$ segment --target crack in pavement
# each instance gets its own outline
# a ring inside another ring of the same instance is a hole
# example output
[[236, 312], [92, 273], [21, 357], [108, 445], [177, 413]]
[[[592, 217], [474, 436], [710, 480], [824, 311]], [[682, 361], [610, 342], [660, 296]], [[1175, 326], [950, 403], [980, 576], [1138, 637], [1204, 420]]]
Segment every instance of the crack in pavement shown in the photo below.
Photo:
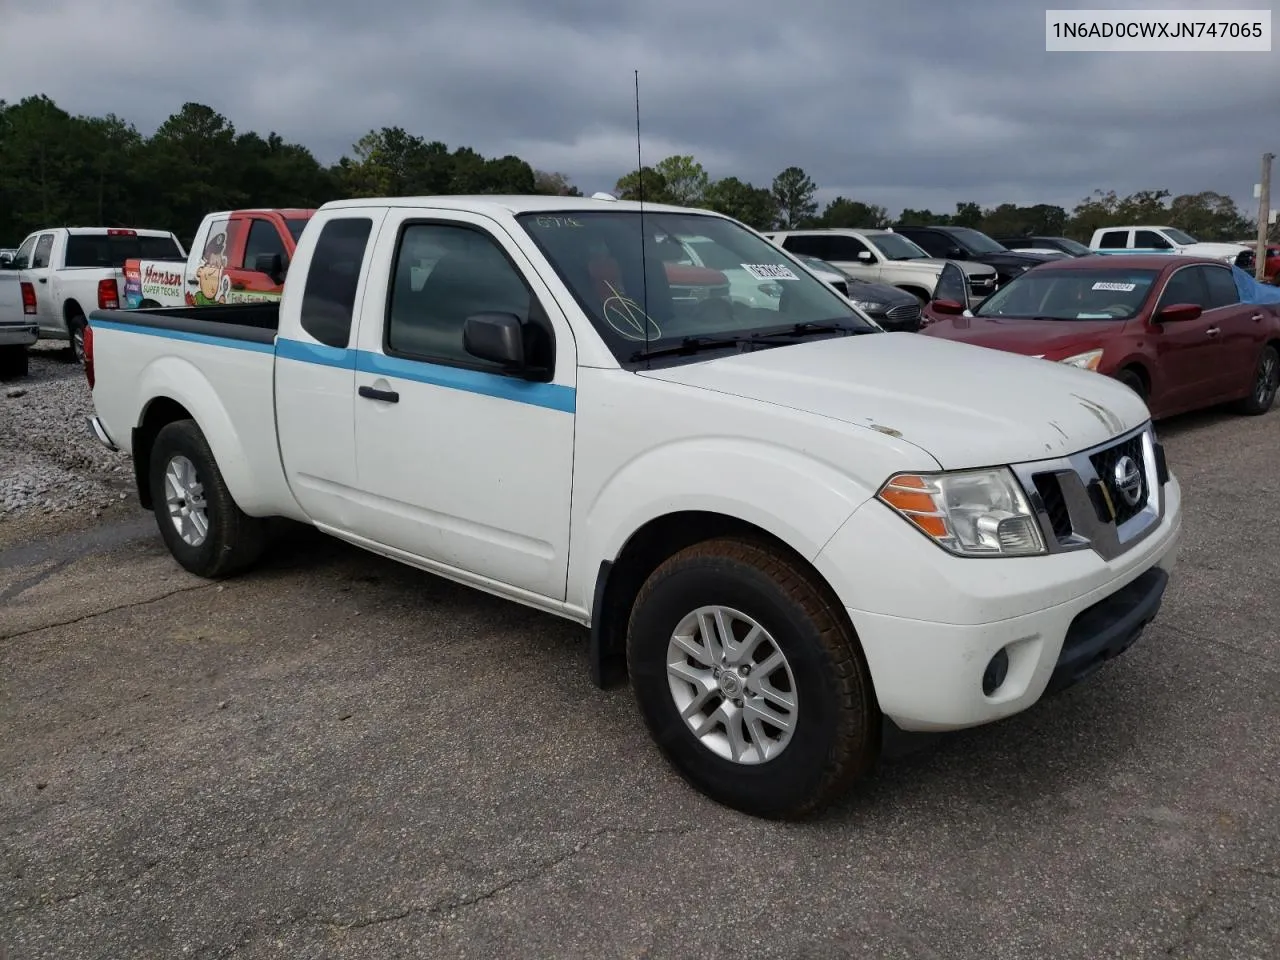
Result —
[[26, 637], [44, 631], [77, 624], [115, 612], [156, 603], [180, 594], [214, 588], [220, 584], [214, 583], [201, 583], [189, 586], [177, 588], [167, 593], [149, 599], [134, 601], [92, 612], [70, 619], [44, 624], [36, 627], [7, 634], [0, 634], [0, 642]]
[[687, 835], [695, 831], [694, 827], [658, 828], [622, 828], [611, 827], [599, 829], [576, 843], [565, 853], [491, 887], [464, 898], [430, 906], [409, 906], [397, 911], [347, 922], [335, 921], [322, 921], [316, 917], [301, 917], [293, 922], [314, 922], [340, 933], [364, 929], [405, 919], [413, 915], [436, 916], [483, 903], [517, 886], [543, 877], [606, 837], [634, 836]]

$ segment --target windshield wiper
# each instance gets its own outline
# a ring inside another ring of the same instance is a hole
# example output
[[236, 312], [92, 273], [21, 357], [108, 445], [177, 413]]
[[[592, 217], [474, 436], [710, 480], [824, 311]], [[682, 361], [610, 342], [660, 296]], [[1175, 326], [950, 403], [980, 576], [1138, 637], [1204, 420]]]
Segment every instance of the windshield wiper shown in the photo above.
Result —
[[851, 327], [835, 322], [801, 322], [787, 328], [776, 330], [765, 330], [752, 334], [750, 338], [753, 342], [767, 341], [779, 337], [800, 337], [812, 334], [833, 333], [843, 333], [847, 335], [853, 335], [875, 332], [871, 327], [859, 328]]
[[630, 360], [632, 362], [650, 358], [675, 355], [691, 355], [703, 350], [727, 347], [743, 347], [751, 344], [753, 340], [740, 336], [719, 336], [698, 335], [685, 337], [676, 345], [637, 351], [631, 355]]

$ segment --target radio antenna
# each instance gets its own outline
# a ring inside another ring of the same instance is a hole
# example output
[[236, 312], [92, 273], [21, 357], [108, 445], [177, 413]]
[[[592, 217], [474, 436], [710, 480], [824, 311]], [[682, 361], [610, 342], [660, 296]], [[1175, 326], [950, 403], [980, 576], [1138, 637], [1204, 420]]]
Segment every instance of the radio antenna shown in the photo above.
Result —
[[645, 194], [641, 148], [640, 112], [638, 68], [634, 71], [635, 81], [635, 111], [637, 158], [638, 195], [639, 205], [640, 244], [642, 268], [642, 316], [646, 369], [650, 369], [651, 362], [649, 356], [649, 328], [650, 322], [648, 310], [647, 285], [647, 263], [644, 209], [644, 198]]

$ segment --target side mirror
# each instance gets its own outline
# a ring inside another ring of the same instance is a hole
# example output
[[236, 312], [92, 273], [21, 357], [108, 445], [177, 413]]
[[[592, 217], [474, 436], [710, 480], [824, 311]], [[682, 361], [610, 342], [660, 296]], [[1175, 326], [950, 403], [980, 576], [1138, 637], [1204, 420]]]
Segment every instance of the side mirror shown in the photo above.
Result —
[[948, 249], [947, 257], [951, 259], [964, 259], [966, 255], [964, 250], [957, 246], [953, 246]]
[[1191, 303], [1181, 303], [1167, 306], [1159, 310], [1154, 318], [1155, 322], [1160, 323], [1183, 322], [1197, 320], [1202, 314], [1202, 309], [1199, 305]]
[[285, 270], [281, 254], [260, 254], [255, 257], [253, 271], [267, 275], [274, 283], [279, 284], [283, 283]]
[[463, 329], [463, 344], [466, 351], [477, 358], [499, 364], [509, 371], [522, 373], [526, 368], [523, 327], [518, 317], [512, 314], [500, 313], [483, 313], [470, 316], [466, 319]]
[[866, 262], [874, 262], [874, 255], [869, 251], [863, 250], [858, 252], [857, 259]]
[[933, 300], [930, 304], [931, 309], [936, 313], [947, 315], [953, 315], [958, 316], [963, 314], [965, 307], [962, 303], [948, 299], [941, 299], [937, 300]]

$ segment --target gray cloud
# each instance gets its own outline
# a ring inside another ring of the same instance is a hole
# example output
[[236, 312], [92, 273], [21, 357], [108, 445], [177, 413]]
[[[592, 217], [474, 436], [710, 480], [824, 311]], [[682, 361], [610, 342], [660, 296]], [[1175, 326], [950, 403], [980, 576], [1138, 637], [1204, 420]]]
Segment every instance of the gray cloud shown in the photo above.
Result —
[[[10, 7], [0, 13], [0, 97], [11, 100], [44, 91], [72, 112], [121, 114], [148, 133], [186, 99], [211, 104], [242, 130], [275, 130], [332, 162], [369, 129], [388, 124], [488, 154], [517, 153], [539, 167], [564, 171], [585, 190], [607, 189], [635, 163], [632, 69], [640, 69], [645, 162], [676, 152], [694, 153], [714, 176], [735, 175], [763, 184], [786, 165], [801, 165], [821, 185], [823, 200], [840, 193], [897, 210], [905, 206], [951, 209], [958, 200], [1075, 203], [1097, 187], [1125, 192], [1158, 186], [1179, 192], [1212, 188], [1230, 194], [1248, 211], [1261, 152], [1280, 147], [1280, 74], [1276, 54], [1051, 54], [1044, 51], [1044, 6], [1011, 0], [956, 4], [932, 0], [848, 2], [741, 0], [650, 0], [627, 7], [587, 0], [363, 0], [276, 0], [272, 3], [130, 0], [128, 13], [92, 0], [48, 0], [37, 9]], [[57, 38], [62, 50], [111, 52], [54, 57], [48, 42], [30, 43], [28, 37]], [[1213, 7], [1208, 1], [1163, 2], [1147, 6]]]

